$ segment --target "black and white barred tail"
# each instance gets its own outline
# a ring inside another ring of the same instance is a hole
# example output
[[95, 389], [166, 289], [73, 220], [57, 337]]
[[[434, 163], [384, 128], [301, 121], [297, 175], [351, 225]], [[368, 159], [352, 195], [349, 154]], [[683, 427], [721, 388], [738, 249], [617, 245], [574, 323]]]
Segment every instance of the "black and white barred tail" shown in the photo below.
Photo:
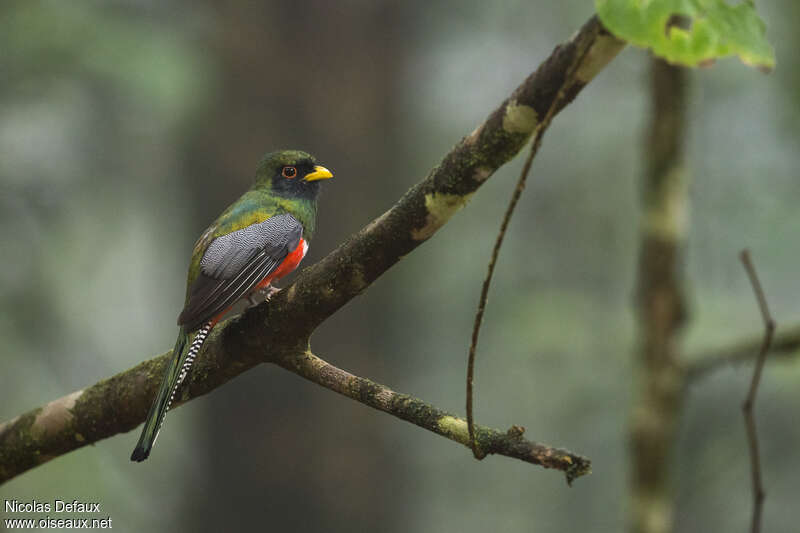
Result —
[[167, 413], [181, 384], [186, 377], [195, 359], [213, 326], [214, 322], [208, 322], [197, 331], [192, 342], [188, 344], [190, 334], [181, 329], [173, 349], [173, 356], [165, 373], [157, 395], [150, 409], [139, 440], [131, 456], [131, 460], [139, 462], [147, 459], [156, 440]]

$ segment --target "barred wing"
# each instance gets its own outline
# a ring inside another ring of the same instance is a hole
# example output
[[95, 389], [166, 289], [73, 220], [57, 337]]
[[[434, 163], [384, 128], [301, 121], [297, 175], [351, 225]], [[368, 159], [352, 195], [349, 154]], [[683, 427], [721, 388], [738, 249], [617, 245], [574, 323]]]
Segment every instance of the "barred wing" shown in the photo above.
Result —
[[201, 258], [199, 275], [190, 287], [188, 300], [178, 319], [178, 324], [188, 331], [195, 330], [253, 290], [257, 284], [276, 269], [291, 251], [297, 247], [302, 236], [303, 229], [301, 224], [289, 214], [282, 214], [213, 239]]

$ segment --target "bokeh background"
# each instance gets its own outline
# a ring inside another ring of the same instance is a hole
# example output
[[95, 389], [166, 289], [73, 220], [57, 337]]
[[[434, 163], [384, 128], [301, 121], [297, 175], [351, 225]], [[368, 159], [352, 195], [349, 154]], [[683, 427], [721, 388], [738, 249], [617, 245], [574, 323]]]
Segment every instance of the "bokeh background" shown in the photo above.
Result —
[[[589, 2], [369, 1], [4, 1], [0, 12], [0, 421], [134, 365], [173, 346], [191, 246], [206, 225], [248, 186], [261, 154], [281, 146], [309, 150], [337, 174], [323, 192], [318, 234], [305, 263], [311, 264], [388, 207], [593, 13]], [[595, 472], [568, 490], [562, 475], [503, 457], [476, 462], [466, 448], [331, 393], [275, 367], [260, 367], [171, 413], [153, 456], [140, 466], [127, 460], [139, 430], [70, 453], [0, 486], [0, 499], [98, 501], [118, 531], [621, 531], [629, 507], [627, 425], [631, 408], [635, 330], [633, 309], [644, 142], [649, 111], [648, 54], [628, 48], [556, 119], [544, 143], [501, 255], [482, 334], [477, 370], [477, 419], [490, 426], [524, 425], [530, 438], [570, 448], [592, 458]], [[778, 322], [800, 322], [798, 139], [800, 135], [800, 6], [793, 0], [758, 2], [779, 66], [767, 76], [729, 59], [691, 74], [688, 162], [691, 173], [691, 230], [684, 265], [692, 313], [684, 337], [687, 354], [725, 345], [762, 328], [751, 290], [735, 254], [750, 246]], [[502, 169], [446, 227], [323, 325], [312, 339], [316, 352], [337, 365], [463, 414], [466, 350], [479, 290], [495, 234], [521, 164], [518, 160]], [[677, 531], [743, 531], [748, 525], [751, 496], [745, 437], [739, 408], [750, 374], [747, 366], [722, 369], [689, 390], [673, 460]], [[766, 489], [765, 531], [797, 531], [795, 511], [800, 485], [800, 362], [769, 364], [757, 403]]]

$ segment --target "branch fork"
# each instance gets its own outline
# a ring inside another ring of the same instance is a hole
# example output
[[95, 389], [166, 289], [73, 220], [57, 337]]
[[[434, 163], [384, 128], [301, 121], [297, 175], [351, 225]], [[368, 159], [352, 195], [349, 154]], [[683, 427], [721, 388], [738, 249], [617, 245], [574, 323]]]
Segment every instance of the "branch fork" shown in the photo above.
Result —
[[[181, 403], [207, 393], [257, 364], [270, 361], [325, 387], [470, 447], [470, 440], [466, 422], [431, 405], [335, 367], [313, 355], [307, 342], [315, 328], [443, 226], [497, 170], [521, 150], [551, 106], [556, 115], [625, 45], [610, 34], [594, 16], [568, 41], [561, 46], [468, 136], [462, 139], [423, 180], [409, 190], [393, 207], [359, 231], [322, 260], [299, 273], [293, 284], [273, 297], [268, 305], [262, 304], [214, 328], [176, 400]], [[0, 484], [61, 454], [133, 429], [143, 421], [171, 353], [166, 353], [0, 425]], [[590, 461], [580, 455], [524, 439], [520, 429], [502, 432], [475, 425], [477, 446], [486, 454], [500, 454], [563, 471], [569, 481], [590, 471]], [[583, 54], [573, 76], [567, 76], [578, 56]]]

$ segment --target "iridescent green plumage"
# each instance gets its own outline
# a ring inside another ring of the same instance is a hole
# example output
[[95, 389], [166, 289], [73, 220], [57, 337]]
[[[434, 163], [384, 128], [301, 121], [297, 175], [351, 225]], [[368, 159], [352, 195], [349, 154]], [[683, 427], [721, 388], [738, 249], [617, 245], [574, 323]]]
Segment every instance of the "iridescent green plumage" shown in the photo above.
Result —
[[274, 190], [273, 184], [275, 175], [285, 166], [295, 165], [305, 160], [315, 163], [314, 157], [304, 152], [294, 150], [269, 153], [265, 156], [257, 169], [255, 181], [252, 188], [231, 205], [208, 227], [195, 244], [189, 268], [187, 283], [186, 303], [188, 303], [189, 289], [199, 273], [201, 260], [209, 244], [217, 237], [228, 234], [280, 214], [289, 213], [300, 222], [304, 228], [303, 239], [310, 243], [315, 229], [316, 206], [316, 194], [311, 197], [284, 196]]
[[148, 457], [173, 398], [211, 329], [232, 303], [262, 286], [294, 269], [302, 258], [314, 233], [319, 180], [332, 177], [328, 170], [317, 165], [313, 157], [301, 151], [283, 151], [267, 154], [259, 165], [253, 187], [224, 211], [196, 242], [189, 268], [184, 308], [177, 320], [180, 330], [171, 359], [137, 445], [130, 459], [141, 462]]

